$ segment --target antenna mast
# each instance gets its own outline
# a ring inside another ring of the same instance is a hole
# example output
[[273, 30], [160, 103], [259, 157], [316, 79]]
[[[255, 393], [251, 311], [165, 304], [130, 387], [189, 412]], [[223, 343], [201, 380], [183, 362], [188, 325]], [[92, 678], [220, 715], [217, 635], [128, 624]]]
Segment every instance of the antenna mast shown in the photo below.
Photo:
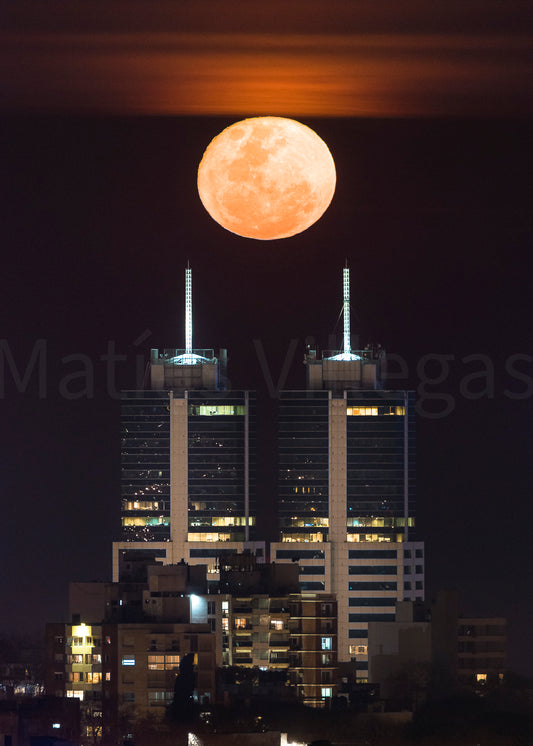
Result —
[[351, 353], [350, 332], [350, 269], [346, 266], [343, 270], [343, 307], [344, 329], [344, 353]]
[[190, 270], [189, 261], [187, 267], [185, 270], [185, 352], [188, 356], [192, 354], [192, 270]]

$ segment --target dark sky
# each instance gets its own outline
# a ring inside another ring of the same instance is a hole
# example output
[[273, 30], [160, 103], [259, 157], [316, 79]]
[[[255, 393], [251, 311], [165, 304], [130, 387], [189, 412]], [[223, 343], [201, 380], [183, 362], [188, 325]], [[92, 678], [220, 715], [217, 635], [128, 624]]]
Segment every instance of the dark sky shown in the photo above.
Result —
[[[532, 461], [533, 370], [530, 249], [533, 235], [530, 178], [533, 152], [526, 56], [521, 51], [529, 30], [519, 2], [502, 16], [500, 4], [486, 2], [487, 14], [463, 13], [457, 3], [436, 23], [412, 2], [401, 19], [374, 12], [365, 3], [338, 3], [319, 29], [325, 35], [343, 33], [375, 45], [394, 34], [404, 47], [398, 54], [418, 71], [404, 87], [379, 74], [374, 51], [363, 77], [352, 47], [325, 40], [323, 57], [307, 43], [314, 29], [291, 15], [283, 29], [236, 14], [221, 21], [220, 33], [235, 34], [254, 58], [249, 33], [271, 33], [268, 45], [279, 72], [269, 79], [263, 51], [256, 53], [258, 90], [250, 77], [226, 79], [231, 105], [223, 112], [224, 96], [208, 97], [221, 81], [200, 75], [208, 57], [202, 54], [202, 21], [208, 34], [216, 34], [217, 24], [182, 3], [190, 12], [181, 29], [201, 66], [172, 67], [174, 80], [184, 83], [175, 98], [151, 63], [152, 37], [144, 36], [146, 56], [137, 58], [138, 78], [100, 59], [100, 76], [81, 75], [85, 62], [79, 55], [107, 29], [106, 46], [133, 65], [113, 34], [146, 31], [174, 33], [165, 3], [148, 21], [135, 15], [84, 18], [84, 29], [57, 12], [45, 18], [12, 10], [4, 26], [12, 41], [45, 45], [44, 58], [29, 56], [19, 83], [8, 72], [23, 64], [13, 49], [2, 52], [3, 115], [0, 124], [1, 338], [20, 372], [39, 348], [46, 356], [46, 371], [34, 372], [25, 390], [18, 392], [4, 354], [0, 393], [0, 491], [3, 537], [0, 546], [0, 628], [35, 629], [63, 615], [67, 580], [109, 578], [112, 542], [119, 530], [118, 407], [114, 390], [135, 384], [135, 368], [146, 361], [149, 347], [183, 345], [183, 270], [188, 258], [194, 270], [194, 346], [229, 348], [229, 371], [233, 386], [255, 388], [267, 399], [267, 385], [252, 340], [261, 341], [275, 382], [292, 339], [300, 340], [285, 385], [304, 387], [303, 342], [311, 334], [322, 347], [336, 330], [341, 301], [341, 269], [347, 257], [352, 271], [352, 331], [364, 342], [375, 341], [402, 358], [405, 375], [390, 386], [418, 388], [418, 528], [427, 548], [429, 596], [444, 587], [458, 587], [465, 613], [508, 615], [510, 622], [512, 667], [532, 673], [533, 574], [528, 526], [533, 522]], [[295, 115], [324, 138], [337, 162], [337, 193], [324, 217], [304, 234], [280, 241], [258, 242], [228, 234], [208, 217], [196, 193], [196, 168], [210, 139], [234, 120], [255, 113]], [[274, 41], [298, 29], [301, 42], [323, 75], [317, 90], [291, 75], [291, 57], [284, 57]], [[430, 53], [437, 34], [447, 49], [464, 41], [459, 66], [447, 65], [441, 88], [434, 87], [436, 63], [454, 56]], [[111, 348], [124, 357], [114, 367], [101, 359]], [[69, 34], [83, 32], [87, 45], [74, 44]], [[94, 381], [68, 377], [90, 369]], [[503, 30], [508, 57], [495, 38]], [[442, 372], [439, 383], [424, 385], [423, 381]], [[72, 64], [58, 67], [57, 50]], [[495, 105], [503, 89], [504, 111]], [[203, 82], [199, 93], [191, 69]], [[490, 68], [499, 70], [491, 88]]]

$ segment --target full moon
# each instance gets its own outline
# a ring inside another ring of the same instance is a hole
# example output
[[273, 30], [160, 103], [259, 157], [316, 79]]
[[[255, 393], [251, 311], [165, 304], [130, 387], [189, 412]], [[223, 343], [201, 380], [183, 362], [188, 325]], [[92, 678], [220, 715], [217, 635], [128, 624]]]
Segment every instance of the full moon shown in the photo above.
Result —
[[205, 151], [198, 170], [198, 190], [202, 203], [213, 219], [226, 229], [240, 236], [262, 240], [287, 238], [306, 230], [321, 217], [331, 202], [335, 190], [336, 178], [335, 166], [331, 153], [324, 142], [312, 129], [292, 119], [268, 116], [246, 119], [229, 126], [213, 139]]

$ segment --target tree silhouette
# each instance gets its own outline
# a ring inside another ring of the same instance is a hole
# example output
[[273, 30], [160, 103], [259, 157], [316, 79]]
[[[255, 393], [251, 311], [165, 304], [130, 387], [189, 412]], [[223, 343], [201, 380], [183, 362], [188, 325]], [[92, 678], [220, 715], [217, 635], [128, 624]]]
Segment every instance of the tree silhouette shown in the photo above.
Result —
[[193, 697], [195, 686], [194, 653], [188, 653], [182, 659], [180, 663], [178, 676], [176, 677], [174, 687], [174, 698], [168, 710], [168, 714], [173, 721], [185, 723], [194, 720], [196, 715], [196, 708]]

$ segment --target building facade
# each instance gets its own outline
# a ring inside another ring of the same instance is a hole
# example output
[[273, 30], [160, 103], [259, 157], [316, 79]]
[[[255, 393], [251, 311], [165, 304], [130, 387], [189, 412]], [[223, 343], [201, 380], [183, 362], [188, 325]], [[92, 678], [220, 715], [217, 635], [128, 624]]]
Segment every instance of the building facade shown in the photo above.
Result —
[[123, 392], [121, 406], [121, 540], [113, 544], [113, 579], [118, 582], [122, 556], [137, 551], [141, 554], [150, 550], [154, 558], [164, 563], [186, 562], [207, 564], [211, 584], [218, 582], [218, 562], [221, 552], [238, 552], [249, 549], [264, 557], [264, 543], [255, 542], [255, 396], [251, 391], [229, 391], [225, 389], [226, 352], [192, 348], [192, 304], [191, 269], [186, 269], [185, 349], [152, 349], [148, 377], [149, 389]]
[[[352, 351], [350, 342], [349, 269], [343, 271], [344, 334], [342, 348], [321, 353], [308, 347], [305, 359], [307, 379], [306, 390], [279, 392], [277, 508], [279, 540], [270, 545], [270, 560], [278, 562], [299, 562], [301, 591], [334, 593], [338, 599], [338, 660], [357, 662], [360, 680], [366, 680], [368, 622], [393, 620], [396, 600], [424, 598], [424, 548], [415, 535], [415, 421], [413, 392], [387, 390], [383, 383], [387, 357], [379, 345]], [[114, 544], [114, 581], [119, 579], [120, 559], [126, 552], [152, 550], [154, 558], [165, 563], [207, 563], [211, 589], [218, 588], [218, 568], [225, 555], [247, 550], [264, 559], [264, 545], [255, 534], [255, 453], [256, 413], [253, 391], [225, 391], [226, 353], [192, 349], [192, 310], [190, 269], [186, 271], [186, 344], [184, 350], [152, 350], [148, 391], [124, 392], [122, 414], [122, 540]]]
[[386, 361], [385, 352], [377, 346], [355, 351], [351, 349], [349, 318], [349, 269], [343, 271], [344, 313], [344, 341], [342, 349], [319, 353], [309, 347], [306, 354], [307, 390], [280, 392], [278, 438], [278, 494], [279, 540], [271, 545], [271, 558], [276, 561], [299, 563], [301, 590], [335, 593], [338, 605], [339, 661], [356, 661], [360, 680], [367, 679], [367, 642], [369, 621], [394, 621], [396, 600], [422, 599], [424, 595], [424, 547], [415, 537], [415, 470], [416, 462], [414, 396], [412, 392], [386, 390], [382, 382]]
[[195, 684], [194, 698], [201, 703], [213, 702], [215, 694], [215, 637], [209, 624], [146, 621], [139, 623], [105, 623], [100, 625], [55, 623], [47, 625], [47, 658], [45, 670], [45, 686], [48, 693], [60, 697], [79, 700], [82, 714], [81, 725], [84, 742], [98, 742], [115, 738], [127, 738], [135, 719], [152, 714], [161, 719], [173, 699], [175, 681], [182, 658], [190, 653], [194, 656]]

